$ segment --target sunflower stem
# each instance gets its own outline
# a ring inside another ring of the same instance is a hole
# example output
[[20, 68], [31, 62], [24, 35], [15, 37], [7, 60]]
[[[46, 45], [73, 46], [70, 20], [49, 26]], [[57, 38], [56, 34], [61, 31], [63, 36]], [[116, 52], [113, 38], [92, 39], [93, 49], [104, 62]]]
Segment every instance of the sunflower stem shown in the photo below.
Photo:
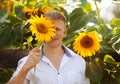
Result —
[[21, 49], [23, 44], [21, 43], [23, 43], [24, 35], [25, 32], [23, 28], [21, 32], [22, 33], [21, 36], [22, 34], [20, 44], [20, 49]]
[[36, 65], [34, 68], [34, 75], [33, 80], [33, 84], [36, 84]]
[[92, 57], [90, 55], [89, 60], [90, 58], [90, 62], [92, 62]]
[[96, 0], [94, 1], [96, 8], [96, 12], [99, 25], [100, 23], [101, 25], [101, 20], [99, 12], [99, 9], [97, 5]]

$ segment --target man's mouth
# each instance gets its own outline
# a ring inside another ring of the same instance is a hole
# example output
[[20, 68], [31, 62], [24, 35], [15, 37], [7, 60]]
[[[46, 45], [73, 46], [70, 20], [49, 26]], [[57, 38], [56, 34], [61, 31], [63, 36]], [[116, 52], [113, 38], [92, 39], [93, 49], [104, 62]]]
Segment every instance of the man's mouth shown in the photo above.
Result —
[[51, 40], [57, 40], [59, 38], [54, 38]]

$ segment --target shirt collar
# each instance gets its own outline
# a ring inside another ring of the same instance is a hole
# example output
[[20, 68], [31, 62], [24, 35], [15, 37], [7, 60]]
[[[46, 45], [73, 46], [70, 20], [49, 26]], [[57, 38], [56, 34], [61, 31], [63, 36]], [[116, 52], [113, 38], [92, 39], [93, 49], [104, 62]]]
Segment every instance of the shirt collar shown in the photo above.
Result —
[[[64, 48], [65, 54], [69, 57], [71, 57], [72, 56], [68, 48], [63, 45], [62, 46], [63, 50]], [[40, 55], [42, 59], [43, 56], [43, 44], [40, 48]]]

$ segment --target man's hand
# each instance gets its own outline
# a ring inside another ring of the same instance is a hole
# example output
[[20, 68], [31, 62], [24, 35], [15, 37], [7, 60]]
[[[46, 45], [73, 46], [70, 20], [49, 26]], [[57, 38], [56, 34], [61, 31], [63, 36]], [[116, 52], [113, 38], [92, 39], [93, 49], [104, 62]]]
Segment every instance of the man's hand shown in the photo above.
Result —
[[31, 68], [35, 67], [38, 62], [39, 64], [40, 58], [40, 49], [36, 47], [34, 48], [29, 52], [27, 61], [25, 63], [22, 68], [24, 71], [28, 72]]
[[[23, 84], [26, 77], [26, 76], [27, 73], [30, 69], [34, 68], [38, 62], [39, 63], [40, 60], [40, 49], [36, 47], [36, 48], [32, 49], [29, 53], [28, 55], [28, 59], [26, 60], [25, 64], [22, 66], [22, 68], [19, 72], [14, 78], [8, 81], [6, 84]], [[28, 82], [28, 81], [27, 82]], [[28, 83], [27, 84], [28, 84]]]

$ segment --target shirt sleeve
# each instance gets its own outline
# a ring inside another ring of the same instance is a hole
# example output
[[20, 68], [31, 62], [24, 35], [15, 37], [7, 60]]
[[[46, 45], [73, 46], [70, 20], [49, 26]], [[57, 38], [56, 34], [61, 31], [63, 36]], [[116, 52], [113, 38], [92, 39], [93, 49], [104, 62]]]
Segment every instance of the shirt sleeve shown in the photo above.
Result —
[[85, 61], [81, 56], [83, 64], [84, 68], [83, 66], [83, 70], [82, 73], [83, 71], [82, 76], [83, 74], [82, 80], [82, 84], [90, 84], [90, 82], [89, 77], [88, 79], [85, 75], [86, 67], [86, 62]]
[[13, 74], [11, 79], [17, 75], [26, 61], [27, 60], [27, 56], [23, 58], [18, 61], [18, 64], [16, 69], [14, 73]]
[[90, 82], [88, 78], [86, 77], [84, 77], [82, 84], [90, 84]]

